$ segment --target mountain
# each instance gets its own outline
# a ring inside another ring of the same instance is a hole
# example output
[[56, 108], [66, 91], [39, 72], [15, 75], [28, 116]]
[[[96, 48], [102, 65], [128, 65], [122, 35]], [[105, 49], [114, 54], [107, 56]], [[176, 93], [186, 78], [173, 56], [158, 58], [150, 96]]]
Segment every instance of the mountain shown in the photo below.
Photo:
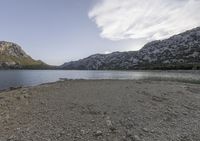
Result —
[[33, 59], [28, 55], [24, 52], [20, 46], [14, 43], [4, 41], [0, 41], [0, 69], [43, 69], [48, 67], [48, 65], [39, 60], [40, 61], [37, 61]]
[[121, 52], [116, 52], [109, 54], [96, 54], [80, 60], [66, 63], [59, 67], [62, 69], [88, 70], [123, 70], [146, 69], [200, 69], [200, 27], [193, 29], [177, 35], [171, 37], [171, 38], [163, 40], [159, 40], [148, 43], [141, 49], [139, 51]]

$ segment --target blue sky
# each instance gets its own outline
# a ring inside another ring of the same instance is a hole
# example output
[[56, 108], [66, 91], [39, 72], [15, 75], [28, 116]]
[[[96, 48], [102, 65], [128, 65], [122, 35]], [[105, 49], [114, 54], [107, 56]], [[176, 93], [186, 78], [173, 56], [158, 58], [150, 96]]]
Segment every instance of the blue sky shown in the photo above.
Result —
[[[67, 61], [76, 60], [97, 53], [106, 53], [116, 51], [120, 51], [137, 50], [146, 43], [152, 40], [166, 38], [172, 35], [200, 25], [200, 18], [196, 10], [199, 10], [200, 6], [200, 2], [197, 0], [170, 0], [166, 2], [166, 0], [155, 0], [152, 4], [152, 0], [142, 0], [138, 2], [138, 0], [128, 0], [124, 1], [120, 0], [0, 0], [0, 40], [10, 41], [18, 44], [30, 55], [35, 59], [40, 59], [47, 63], [54, 65], [59, 65]], [[185, 23], [180, 26], [180, 22]]]

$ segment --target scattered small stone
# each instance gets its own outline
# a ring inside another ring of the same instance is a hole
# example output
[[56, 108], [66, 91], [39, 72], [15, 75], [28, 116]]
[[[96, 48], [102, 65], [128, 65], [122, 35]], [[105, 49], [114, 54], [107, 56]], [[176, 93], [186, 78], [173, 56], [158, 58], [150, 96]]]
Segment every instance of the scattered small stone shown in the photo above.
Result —
[[109, 128], [110, 127], [112, 126], [112, 122], [108, 117], [106, 120], [106, 124]]
[[20, 86], [18, 87], [12, 87], [8, 88], [11, 90], [15, 90], [23, 88]]
[[126, 136], [123, 136], [122, 139], [122, 141], [127, 141]]
[[20, 129], [21, 128], [17, 128], [15, 129], [19, 131]]
[[187, 112], [183, 112], [183, 115], [188, 115], [188, 113]]
[[107, 115], [107, 112], [103, 112], [104, 115]]
[[117, 129], [113, 126], [112, 125], [109, 129], [113, 132], [115, 132]]
[[116, 131], [116, 128], [113, 126], [112, 121], [111, 122], [109, 115], [106, 119], [106, 124], [109, 129], [113, 132]]
[[17, 96], [16, 99], [19, 100], [21, 99], [20, 96]]
[[114, 111], [111, 113], [115, 114], [118, 112]]
[[11, 141], [12, 141], [16, 139], [16, 136], [13, 135], [11, 136], [6, 140]]
[[148, 129], [146, 128], [141, 129], [145, 132], [148, 132]]
[[149, 132], [154, 133], [155, 133], [155, 130], [152, 130]]
[[40, 103], [43, 105], [45, 105], [45, 102], [41, 101]]
[[163, 99], [162, 98], [157, 96], [153, 96], [152, 99], [154, 101], [159, 102], [163, 102]]
[[133, 140], [136, 141], [141, 141], [140, 137], [138, 135], [134, 135], [134, 136]]
[[82, 135], [86, 134], [85, 130], [82, 129], [81, 132], [81, 134], [84, 134]]
[[30, 98], [30, 95], [26, 93], [22, 95], [24, 96], [22, 97], [26, 98]]
[[132, 135], [132, 131], [130, 130], [129, 129], [126, 133], [127, 138], [128, 137], [131, 137]]
[[103, 132], [99, 130], [95, 132], [94, 136], [98, 137], [103, 135]]
[[21, 94], [21, 95], [16, 97], [17, 100], [23, 100], [31, 97], [27, 94]]

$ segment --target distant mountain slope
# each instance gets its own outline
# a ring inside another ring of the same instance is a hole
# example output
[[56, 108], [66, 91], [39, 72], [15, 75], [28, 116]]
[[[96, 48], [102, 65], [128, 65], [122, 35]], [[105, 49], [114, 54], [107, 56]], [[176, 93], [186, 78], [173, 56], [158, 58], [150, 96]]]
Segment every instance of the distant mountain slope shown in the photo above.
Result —
[[33, 59], [28, 55], [24, 52], [20, 46], [14, 43], [4, 41], [0, 41], [0, 69], [36, 69], [45, 68], [49, 66], [41, 61], [37, 61]]
[[115, 69], [128, 69], [129, 64], [133, 64], [132, 57], [137, 55], [137, 52], [131, 51], [133, 52], [115, 52], [110, 54], [104, 55], [106, 54], [96, 54], [80, 60], [78, 61], [74, 61], [63, 64], [60, 68], [68, 69], [93, 70], [98, 70]]
[[176, 35], [168, 39], [160, 41], [154, 41], [147, 44], [141, 49], [139, 51], [123, 52], [116, 52], [109, 54], [96, 54], [80, 60], [66, 63], [59, 67], [65, 69], [89, 70], [121, 70], [144, 69], [200, 69], [200, 27], [194, 29], [190, 30], [178, 35]]

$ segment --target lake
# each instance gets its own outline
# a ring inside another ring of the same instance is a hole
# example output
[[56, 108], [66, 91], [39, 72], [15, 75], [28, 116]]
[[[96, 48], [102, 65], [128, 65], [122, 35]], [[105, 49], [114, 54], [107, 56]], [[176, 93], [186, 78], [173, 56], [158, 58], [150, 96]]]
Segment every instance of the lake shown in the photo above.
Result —
[[87, 71], [65, 70], [1, 70], [0, 73], [0, 89], [6, 89], [10, 87], [29, 86], [40, 85], [38, 84], [53, 82], [60, 80], [60, 78], [73, 79], [129, 79], [133, 80], [146, 79], [172, 79], [179, 80], [200, 81], [200, 72], [198, 71]]

